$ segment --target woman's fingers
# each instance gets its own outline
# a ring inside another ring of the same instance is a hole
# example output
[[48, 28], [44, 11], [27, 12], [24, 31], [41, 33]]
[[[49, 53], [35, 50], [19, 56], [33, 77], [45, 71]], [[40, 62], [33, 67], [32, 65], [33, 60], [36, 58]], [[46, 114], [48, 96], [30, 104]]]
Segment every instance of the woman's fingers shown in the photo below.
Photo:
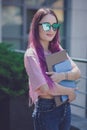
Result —
[[52, 75], [56, 72], [46, 72], [47, 75]]

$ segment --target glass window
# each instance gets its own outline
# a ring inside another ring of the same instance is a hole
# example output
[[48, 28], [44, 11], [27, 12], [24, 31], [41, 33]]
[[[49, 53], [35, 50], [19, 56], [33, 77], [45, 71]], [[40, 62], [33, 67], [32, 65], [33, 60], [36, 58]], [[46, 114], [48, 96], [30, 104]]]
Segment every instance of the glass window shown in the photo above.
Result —
[[[44, 0], [26, 0], [25, 3], [26, 1], [26, 6], [27, 4], [30, 8], [30, 6], [36, 6], [34, 7], [41, 6], [43, 4]], [[38, 3], [38, 4], [37, 5], [37, 3]]]
[[24, 0], [2, 0], [3, 3], [9, 3], [14, 4], [15, 3], [19, 4], [23, 3]]
[[[25, 3], [26, 1], [26, 5], [31, 6], [36, 6], [34, 7], [43, 6], [56, 6], [57, 8], [61, 6], [62, 6], [63, 0], [26, 0]], [[38, 4], [37, 5], [37, 3], [38, 3]]]
[[60, 41], [63, 47], [64, 38], [63, 40], [64, 36], [64, 26], [63, 28], [64, 24], [64, 0], [55, 0], [52, 5], [53, 8], [55, 13], [56, 13], [56, 14], [58, 18], [59, 23], [61, 23], [60, 32]]
[[[36, 13], [37, 9], [41, 8], [42, 7], [47, 7], [45, 6], [52, 8], [55, 12], [57, 15], [59, 21], [62, 25], [60, 29], [61, 37], [62, 39], [63, 35], [64, 30], [63, 32], [64, 15], [64, 0], [3, 0], [2, 13], [2, 39], [5, 41], [7, 41], [14, 44], [15, 49], [16, 48], [20, 46], [20, 49], [25, 49], [21, 47], [25, 46], [24, 47], [26, 46], [24, 45], [28, 43], [26, 42], [28, 38], [30, 25], [34, 14]], [[18, 39], [20, 40], [17, 40]], [[21, 40], [22, 39], [24, 40]]]
[[27, 9], [27, 25], [26, 23], [27, 31], [26, 29], [27, 32], [25, 33], [29, 33], [29, 30], [32, 19], [37, 10], [33, 9]]
[[64, 27], [63, 29], [64, 23], [64, 11], [61, 9], [57, 10], [59, 9], [54, 9], [55, 14], [56, 13], [58, 20], [59, 23], [61, 24], [60, 29], [60, 39], [62, 45], [63, 43], [64, 31]]
[[21, 9], [19, 7], [11, 6], [3, 6], [2, 9], [2, 33], [3, 37], [18, 37], [22, 35], [22, 22]]

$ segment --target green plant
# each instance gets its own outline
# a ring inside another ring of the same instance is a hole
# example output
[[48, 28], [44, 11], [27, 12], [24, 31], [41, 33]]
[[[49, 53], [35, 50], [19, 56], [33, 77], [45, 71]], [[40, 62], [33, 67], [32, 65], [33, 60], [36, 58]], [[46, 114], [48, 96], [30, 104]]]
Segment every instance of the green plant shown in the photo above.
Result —
[[7, 94], [14, 96], [18, 96], [23, 94], [27, 92], [28, 91], [27, 78], [26, 72], [24, 67], [24, 63], [23, 58], [24, 60], [24, 55], [23, 53], [19, 53], [11, 50], [11, 46], [7, 44], [3, 43], [0, 43], [0, 90], [4, 91]]

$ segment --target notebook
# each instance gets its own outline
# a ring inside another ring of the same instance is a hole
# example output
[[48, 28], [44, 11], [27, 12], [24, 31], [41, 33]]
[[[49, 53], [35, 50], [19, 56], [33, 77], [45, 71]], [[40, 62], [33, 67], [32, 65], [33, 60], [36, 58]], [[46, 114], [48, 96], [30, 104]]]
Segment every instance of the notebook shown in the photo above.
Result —
[[[62, 50], [62, 51], [54, 53], [50, 55], [48, 55], [46, 56], [46, 60], [48, 68], [48, 71], [52, 71], [60, 73], [61, 72], [66, 72], [71, 70], [72, 68], [71, 63], [67, 56], [67, 54], [65, 50]], [[76, 86], [76, 82], [71, 80], [64, 80], [59, 83], [59, 84], [64, 86], [67, 87], [71, 87], [75, 88]], [[64, 102], [68, 99], [68, 96], [67, 95], [63, 95], [62, 97], [61, 95], [61, 101]]]

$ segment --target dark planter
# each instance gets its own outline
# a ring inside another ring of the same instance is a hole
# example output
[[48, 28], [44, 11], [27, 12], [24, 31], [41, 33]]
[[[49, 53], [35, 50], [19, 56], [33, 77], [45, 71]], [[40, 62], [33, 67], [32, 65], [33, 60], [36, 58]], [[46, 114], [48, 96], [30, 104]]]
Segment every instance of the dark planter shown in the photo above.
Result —
[[4, 92], [0, 90], [0, 130], [33, 130], [33, 126], [32, 115], [33, 107], [29, 107], [28, 104], [28, 96], [26, 95], [15, 97], [10, 97], [4, 93]]
[[0, 89], [0, 130], [9, 130], [10, 129], [10, 125], [9, 114], [9, 104], [10, 100], [9, 96], [2, 91]]
[[71, 126], [70, 130], [81, 130], [79, 128], [72, 126]]
[[28, 96], [26, 95], [22, 95], [24, 96], [15, 97], [11, 98], [10, 101], [10, 130], [33, 130], [32, 113], [33, 108], [31, 106], [29, 109], [28, 102]]

